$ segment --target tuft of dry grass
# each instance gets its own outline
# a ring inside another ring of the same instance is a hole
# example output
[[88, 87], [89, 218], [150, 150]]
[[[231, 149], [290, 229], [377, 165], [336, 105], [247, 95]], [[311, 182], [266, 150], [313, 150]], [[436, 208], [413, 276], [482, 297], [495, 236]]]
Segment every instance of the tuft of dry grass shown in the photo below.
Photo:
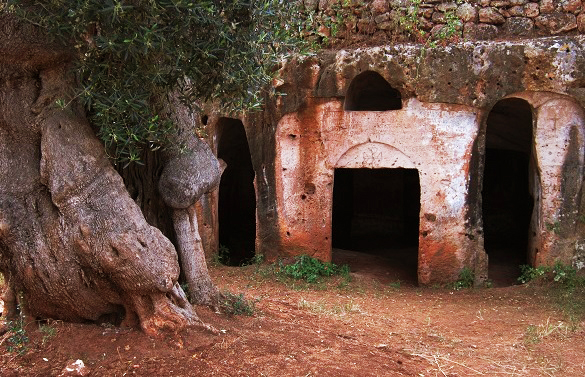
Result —
[[561, 321], [554, 323], [550, 322], [550, 318], [548, 318], [544, 324], [535, 325], [531, 325], [527, 327], [524, 338], [524, 341], [527, 345], [539, 343], [543, 339], [550, 336], [554, 336], [567, 337], [572, 331], [571, 326]]
[[301, 298], [298, 303], [297, 307], [302, 310], [307, 310], [320, 315], [343, 316], [348, 314], [357, 313], [362, 313], [362, 312], [358, 305], [351, 300], [341, 303], [337, 303], [333, 305], [329, 305], [323, 302], [314, 302], [308, 301], [303, 298]]

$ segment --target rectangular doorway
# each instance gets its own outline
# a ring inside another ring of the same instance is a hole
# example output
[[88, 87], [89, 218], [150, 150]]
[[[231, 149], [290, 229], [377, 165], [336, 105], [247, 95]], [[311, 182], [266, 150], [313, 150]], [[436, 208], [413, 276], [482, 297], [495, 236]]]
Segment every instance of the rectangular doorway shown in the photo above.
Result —
[[420, 203], [420, 186], [418, 170], [401, 168], [395, 169], [386, 168], [378, 169], [359, 169], [337, 168], [334, 173], [334, 181], [332, 215], [332, 243], [334, 260], [343, 259], [342, 255], [353, 255], [352, 260], [361, 269], [375, 267], [374, 275], [381, 274], [391, 280], [396, 279], [416, 284], [417, 280]]

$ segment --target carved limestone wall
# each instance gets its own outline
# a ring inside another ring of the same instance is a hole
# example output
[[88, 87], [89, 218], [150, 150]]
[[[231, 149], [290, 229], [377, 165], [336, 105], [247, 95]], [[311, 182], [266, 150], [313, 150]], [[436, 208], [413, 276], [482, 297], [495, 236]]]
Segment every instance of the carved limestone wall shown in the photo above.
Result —
[[[365, 230], [383, 228], [389, 240], [413, 231], [419, 284], [443, 283], [456, 280], [463, 267], [473, 269], [478, 283], [488, 278], [488, 267], [497, 258], [488, 251], [507, 247], [521, 250], [521, 256], [532, 265], [549, 265], [558, 260], [582, 267], [585, 236], [583, 185], [585, 121], [585, 37], [578, 35], [515, 41], [468, 41], [432, 49], [411, 44], [327, 51], [315, 56], [287, 62], [274, 84], [278, 95], [268, 100], [265, 111], [228, 121], [213, 113], [206, 114], [212, 147], [219, 152], [223, 137], [242, 125], [245, 137], [239, 141], [248, 148], [253, 171], [255, 226], [246, 225], [255, 240], [255, 251], [271, 260], [304, 253], [330, 261], [333, 248], [343, 244], [344, 235], [356, 238]], [[498, 243], [519, 234], [509, 245]]]
[[460, 266], [470, 263], [475, 242], [467, 236], [466, 221], [467, 183], [470, 179], [469, 168], [475, 135], [479, 132], [479, 113], [469, 106], [421, 103], [415, 97], [405, 101], [403, 109], [384, 111], [344, 111], [342, 99], [315, 101], [304, 110], [283, 116], [278, 125], [275, 170], [279, 173], [276, 177], [277, 203], [284, 249], [303, 248], [302, 252], [329, 260], [332, 240], [332, 203], [334, 184], [334, 168], [401, 168], [416, 169], [420, 180], [419, 277], [420, 282], [438, 281], [444, 275], [455, 278]]

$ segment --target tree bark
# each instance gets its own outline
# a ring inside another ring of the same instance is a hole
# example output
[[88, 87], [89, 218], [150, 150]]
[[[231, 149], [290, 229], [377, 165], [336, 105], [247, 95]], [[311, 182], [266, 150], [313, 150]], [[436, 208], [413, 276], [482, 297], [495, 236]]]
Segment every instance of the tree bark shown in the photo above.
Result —
[[57, 99], [67, 99], [69, 89], [73, 83], [67, 67], [73, 56], [66, 47], [50, 45], [36, 30], [22, 24], [9, 15], [0, 15], [0, 82], [0, 270], [8, 279], [10, 289], [5, 296], [13, 301], [6, 304], [13, 315], [16, 296], [25, 312], [36, 318], [52, 318], [73, 321], [98, 321], [118, 315], [126, 325], [140, 324], [143, 330], [151, 334], [158, 334], [161, 329], [176, 331], [186, 326], [201, 323], [178, 284], [179, 266], [176, 251], [171, 242], [156, 228], [148, 224], [139, 208], [129, 195], [119, 174], [115, 171], [80, 108], [73, 101], [64, 110], [53, 105]]
[[196, 114], [179, 101], [178, 96], [174, 93], [169, 96], [167, 103], [168, 115], [176, 124], [176, 143], [181, 146], [184, 150], [171, 149], [164, 154], [165, 164], [159, 182], [159, 193], [167, 205], [173, 209], [173, 221], [180, 257], [181, 267], [186, 279], [190, 296], [193, 302], [211, 306], [219, 310], [220, 295], [209, 275], [206, 264], [205, 257], [196, 217], [195, 204], [201, 196], [219, 185], [221, 173], [219, 162], [210, 149], [208, 145], [197, 137], [195, 130], [197, 122], [195, 118]]
[[219, 291], [212, 282], [207, 269], [204, 250], [198, 228], [198, 224], [194, 205], [184, 209], [175, 209], [173, 213], [173, 220], [177, 237], [179, 257], [181, 261], [181, 267], [188, 285], [188, 290], [191, 296], [191, 300], [197, 303], [204, 304], [219, 309]]

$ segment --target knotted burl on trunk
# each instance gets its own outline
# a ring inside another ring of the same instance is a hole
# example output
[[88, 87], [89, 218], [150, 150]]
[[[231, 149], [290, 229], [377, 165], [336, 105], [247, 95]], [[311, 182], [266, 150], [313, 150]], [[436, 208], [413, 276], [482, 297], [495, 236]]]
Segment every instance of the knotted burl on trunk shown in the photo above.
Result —
[[171, 116], [177, 127], [177, 143], [182, 146], [181, 150], [174, 149], [167, 152], [165, 158], [166, 162], [159, 181], [159, 191], [165, 203], [173, 209], [173, 223], [177, 240], [177, 246], [181, 263], [181, 267], [187, 282], [190, 296], [194, 302], [211, 306], [218, 310], [220, 302], [220, 293], [210, 279], [205, 259], [205, 255], [198, 227], [195, 204], [200, 197], [219, 185], [221, 173], [219, 161], [213, 154], [208, 145], [197, 137], [194, 131], [193, 113], [177, 99], [176, 95], [171, 95], [168, 101]]

